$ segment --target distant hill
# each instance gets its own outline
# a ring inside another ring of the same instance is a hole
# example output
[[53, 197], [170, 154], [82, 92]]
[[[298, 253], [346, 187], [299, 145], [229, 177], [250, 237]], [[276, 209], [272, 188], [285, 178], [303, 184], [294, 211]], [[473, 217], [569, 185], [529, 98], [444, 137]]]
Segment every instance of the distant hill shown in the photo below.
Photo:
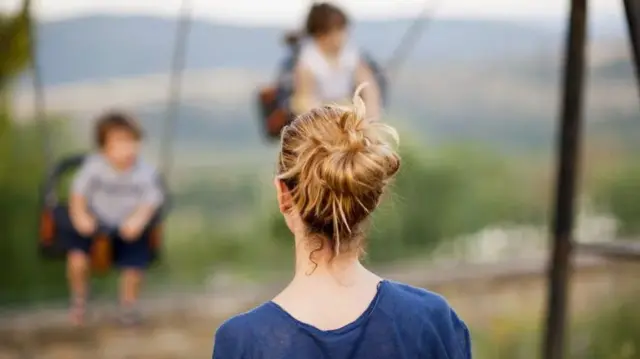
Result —
[[[429, 26], [413, 51], [405, 67], [391, 83], [391, 101], [387, 112], [393, 124], [425, 143], [439, 143], [462, 140], [479, 141], [509, 152], [516, 150], [551, 150], [555, 137], [562, 58], [562, 30], [552, 24], [482, 20], [437, 20]], [[39, 46], [45, 83], [50, 87], [47, 104], [50, 111], [68, 114], [78, 138], [87, 138], [89, 120], [105, 107], [120, 106], [134, 110], [139, 114], [153, 144], [157, 147], [166, 113], [167, 79], [176, 24], [174, 20], [149, 17], [93, 16], [41, 24]], [[189, 50], [180, 115], [173, 134], [182, 161], [202, 161], [203, 155], [226, 159], [233, 154], [259, 161], [269, 153], [260, 135], [254, 97], [256, 86], [269, 78], [283, 53], [280, 40], [282, 29], [271, 27], [254, 28], [219, 24], [196, 19], [189, 40]], [[599, 126], [589, 126], [589, 135], [601, 133], [632, 143], [640, 134], [636, 89], [624, 39], [606, 33], [602, 45], [595, 50], [600, 56], [593, 56], [587, 86], [586, 118]], [[385, 60], [412, 21], [396, 20], [357, 23], [354, 34], [358, 43], [381, 59]], [[27, 117], [32, 104], [31, 96], [24, 92], [16, 101], [16, 108]]]
[[[168, 72], [175, 38], [176, 21], [172, 19], [149, 17], [89, 16], [57, 21], [40, 23], [39, 28], [39, 42], [40, 60], [46, 85]], [[430, 23], [415, 47], [408, 61], [413, 64], [481, 61], [534, 54], [545, 48], [554, 48], [561, 40], [555, 31], [531, 25], [489, 20], [435, 20]], [[238, 68], [272, 70], [283, 55], [282, 38], [283, 30], [275, 27], [246, 27], [218, 24], [210, 21], [195, 19], [189, 36], [187, 69]], [[354, 34], [357, 44], [383, 61], [387, 59], [412, 21], [406, 20], [363, 22], [356, 24]]]

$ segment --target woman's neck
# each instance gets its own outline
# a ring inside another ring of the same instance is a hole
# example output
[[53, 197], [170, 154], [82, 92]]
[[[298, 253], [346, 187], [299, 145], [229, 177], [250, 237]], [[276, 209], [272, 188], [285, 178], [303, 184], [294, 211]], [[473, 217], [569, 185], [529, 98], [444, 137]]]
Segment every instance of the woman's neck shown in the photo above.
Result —
[[[358, 259], [357, 254], [345, 253], [337, 256], [331, 260], [331, 250], [326, 248], [313, 254], [313, 258], [317, 265], [310, 260], [311, 253], [307, 248], [304, 241], [296, 241], [296, 269], [294, 277], [287, 287], [272, 300], [300, 321], [321, 327], [331, 329], [340, 327], [356, 319], [369, 304], [376, 293], [378, 286], [382, 279], [365, 268]], [[332, 308], [341, 308], [347, 311], [350, 315], [334, 318], [336, 313]], [[347, 302], [351, 304], [344, 307]], [[345, 298], [350, 298], [345, 303]]]
[[305, 238], [296, 241], [296, 249], [295, 272], [293, 282], [317, 282], [338, 283], [344, 285], [348, 285], [355, 282], [363, 275], [370, 273], [361, 263], [357, 253], [342, 253], [334, 256], [333, 248], [325, 245], [323, 249], [313, 251], [313, 246], [309, 246], [310, 241]]

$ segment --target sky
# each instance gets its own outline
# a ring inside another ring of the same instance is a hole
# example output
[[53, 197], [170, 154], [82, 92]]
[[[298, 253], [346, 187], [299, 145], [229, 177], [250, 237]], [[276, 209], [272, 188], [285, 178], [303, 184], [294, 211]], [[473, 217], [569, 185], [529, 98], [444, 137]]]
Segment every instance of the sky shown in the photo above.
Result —
[[[233, 23], [246, 24], [293, 25], [299, 22], [312, 0], [33, 0], [37, 15], [45, 19], [59, 19], [88, 14], [105, 13], [128, 14], [145, 14], [167, 16], [174, 16], [179, 12], [181, 1], [191, 2], [195, 16]], [[360, 19], [380, 19], [398, 17], [406, 17], [418, 14], [427, 5], [437, 8], [437, 17], [492, 17], [496, 18], [511, 17], [538, 17], [563, 18], [568, 6], [569, 0], [394, 0], [334, 0], [333, 2], [344, 7], [354, 17]], [[590, 11], [599, 15], [621, 15], [621, 1], [611, 0], [589, 0]], [[0, 0], [0, 10], [13, 10], [18, 8], [22, 0]]]

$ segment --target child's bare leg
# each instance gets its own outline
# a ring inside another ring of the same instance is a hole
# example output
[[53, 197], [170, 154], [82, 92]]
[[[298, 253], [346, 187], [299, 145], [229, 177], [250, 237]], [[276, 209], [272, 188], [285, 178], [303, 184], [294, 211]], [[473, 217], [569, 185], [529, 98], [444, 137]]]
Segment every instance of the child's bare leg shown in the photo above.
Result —
[[87, 296], [88, 258], [84, 252], [79, 250], [72, 250], [68, 253], [67, 260], [67, 275], [69, 288], [71, 295], [71, 320], [76, 325], [81, 325], [83, 322], [85, 305]]
[[121, 274], [120, 283], [120, 303], [123, 307], [128, 308], [133, 307], [136, 303], [138, 299], [143, 274], [141, 270], [127, 268], [122, 270]]
[[135, 324], [138, 320], [135, 309], [135, 306], [138, 301], [141, 283], [142, 283], [143, 271], [139, 269], [129, 268], [124, 268], [121, 273], [120, 280], [120, 302], [123, 312], [122, 320], [124, 324]]

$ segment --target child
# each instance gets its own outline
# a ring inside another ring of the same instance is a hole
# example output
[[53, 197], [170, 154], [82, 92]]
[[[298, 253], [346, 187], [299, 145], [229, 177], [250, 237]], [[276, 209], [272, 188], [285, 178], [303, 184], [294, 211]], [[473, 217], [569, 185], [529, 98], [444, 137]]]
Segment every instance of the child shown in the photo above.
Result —
[[[294, 92], [292, 102], [293, 111], [298, 114], [304, 113], [310, 109], [323, 104], [348, 102], [354, 89], [363, 82], [370, 85], [363, 91], [363, 97], [368, 108], [369, 118], [378, 118], [381, 110], [381, 95], [373, 72], [366, 60], [355, 47], [351, 46], [348, 40], [349, 20], [347, 16], [340, 8], [328, 3], [317, 3], [312, 6], [307, 18], [304, 33], [305, 37], [300, 45], [300, 53], [298, 63], [294, 70]], [[294, 37], [288, 36], [288, 43], [294, 43]]]
[[133, 324], [135, 317], [133, 307], [137, 299], [143, 272], [150, 263], [152, 254], [145, 231], [165, 198], [158, 180], [157, 172], [139, 159], [139, 149], [143, 134], [141, 130], [134, 120], [125, 114], [116, 112], [110, 112], [100, 117], [97, 122], [95, 138], [98, 149], [97, 153], [89, 156], [76, 175], [72, 184], [69, 208], [69, 214], [72, 225], [68, 234], [69, 249], [67, 267], [67, 272], [72, 299], [71, 318], [74, 324], [79, 325], [83, 322], [87, 292], [89, 253], [93, 236], [96, 232], [99, 224], [116, 229], [118, 234], [113, 240], [114, 264], [121, 269], [120, 302], [122, 310], [122, 319], [125, 324]]

